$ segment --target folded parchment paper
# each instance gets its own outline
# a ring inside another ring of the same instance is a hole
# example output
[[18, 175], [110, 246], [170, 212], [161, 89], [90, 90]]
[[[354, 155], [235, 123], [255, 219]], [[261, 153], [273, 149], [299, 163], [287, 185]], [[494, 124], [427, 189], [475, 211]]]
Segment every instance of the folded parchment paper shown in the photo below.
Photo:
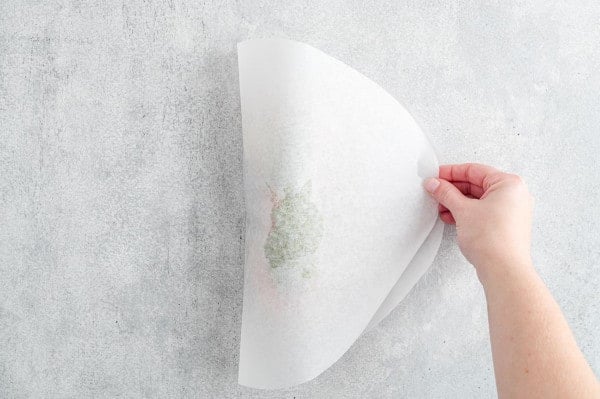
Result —
[[411, 116], [397, 101], [376, 84], [343, 63], [305, 44], [287, 40], [264, 39], [238, 43], [238, 53], [243, 129], [244, 180], [247, 215], [246, 219], [244, 288], [239, 373], [239, 384], [268, 389], [288, 387], [314, 378], [336, 362], [361, 334], [376, 325], [400, 302], [431, 264], [440, 244], [443, 227], [438, 217], [436, 204], [422, 188], [423, 178], [437, 176], [438, 164], [432, 147]]

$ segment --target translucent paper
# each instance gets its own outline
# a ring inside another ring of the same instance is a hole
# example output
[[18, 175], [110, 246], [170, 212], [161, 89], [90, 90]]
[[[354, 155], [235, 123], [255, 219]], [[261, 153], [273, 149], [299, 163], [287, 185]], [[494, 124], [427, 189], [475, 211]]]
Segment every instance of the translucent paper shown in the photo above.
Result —
[[244, 180], [247, 215], [246, 226], [243, 310], [239, 370], [239, 384], [268, 389], [289, 387], [312, 379], [336, 362], [361, 334], [375, 326], [401, 301], [432, 263], [440, 243], [443, 227], [437, 215], [437, 205], [423, 190], [422, 183], [425, 178], [438, 175], [438, 163], [432, 147], [413, 119], [399, 103], [375, 83], [341, 62], [307, 45], [293, 41], [268, 39], [246, 41], [238, 45], [239, 68], [243, 129]]

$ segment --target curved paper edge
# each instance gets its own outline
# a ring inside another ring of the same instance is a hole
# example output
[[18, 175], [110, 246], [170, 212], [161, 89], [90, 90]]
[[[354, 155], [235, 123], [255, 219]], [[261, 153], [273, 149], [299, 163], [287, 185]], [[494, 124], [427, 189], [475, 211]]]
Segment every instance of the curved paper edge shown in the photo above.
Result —
[[398, 281], [374, 315], [369, 324], [365, 329], [365, 333], [371, 331], [397, 307], [399, 303], [403, 300], [414, 287], [424, 274], [428, 271], [436, 256], [442, 239], [444, 228], [444, 224], [439, 218], [430, 233], [417, 252], [405, 270]]

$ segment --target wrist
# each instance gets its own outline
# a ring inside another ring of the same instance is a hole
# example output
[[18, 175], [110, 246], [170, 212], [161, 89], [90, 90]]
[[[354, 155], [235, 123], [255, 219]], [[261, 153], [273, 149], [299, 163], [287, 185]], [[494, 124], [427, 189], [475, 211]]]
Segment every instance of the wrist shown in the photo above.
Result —
[[523, 279], [537, 274], [530, 256], [506, 256], [496, 259], [491, 258], [474, 265], [479, 279], [484, 289], [500, 284], [509, 284], [514, 281]]

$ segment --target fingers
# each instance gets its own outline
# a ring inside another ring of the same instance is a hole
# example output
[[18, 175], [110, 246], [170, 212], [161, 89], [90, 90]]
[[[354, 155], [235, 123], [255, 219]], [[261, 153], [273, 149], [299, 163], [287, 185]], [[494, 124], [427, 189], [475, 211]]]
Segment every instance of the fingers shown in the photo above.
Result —
[[425, 189], [441, 204], [448, 210], [454, 214], [459, 213], [470, 199], [469, 199], [453, 184], [443, 179], [429, 178], [424, 183]]
[[484, 191], [482, 187], [468, 182], [456, 181], [450, 182], [455, 186], [466, 196], [470, 196], [474, 198], [479, 198], [483, 195]]
[[[480, 199], [484, 192], [483, 188], [470, 183], [464, 182], [450, 182], [457, 188], [468, 198]], [[438, 211], [441, 213], [449, 211], [441, 202], [438, 206]]]
[[[482, 193], [487, 190], [487, 181], [486, 177], [501, 172], [491, 166], [475, 163], [465, 163], [467, 164], [443, 165], [439, 167], [439, 178], [453, 182], [465, 182], [483, 188]], [[478, 195], [471, 194], [476, 197]]]
[[456, 224], [456, 222], [452, 214], [448, 211], [444, 212], [441, 212], [440, 215], [441, 220], [447, 224]]
[[490, 166], [476, 163], [465, 163], [467, 164], [445, 165], [440, 166], [439, 171], [439, 179], [428, 179], [425, 183], [425, 187], [434, 198], [438, 200], [438, 209], [441, 220], [448, 224], [456, 224], [456, 219], [453, 217], [462, 210], [472, 198], [477, 199], [481, 198], [488, 189], [498, 180], [503, 178], [506, 174]]

